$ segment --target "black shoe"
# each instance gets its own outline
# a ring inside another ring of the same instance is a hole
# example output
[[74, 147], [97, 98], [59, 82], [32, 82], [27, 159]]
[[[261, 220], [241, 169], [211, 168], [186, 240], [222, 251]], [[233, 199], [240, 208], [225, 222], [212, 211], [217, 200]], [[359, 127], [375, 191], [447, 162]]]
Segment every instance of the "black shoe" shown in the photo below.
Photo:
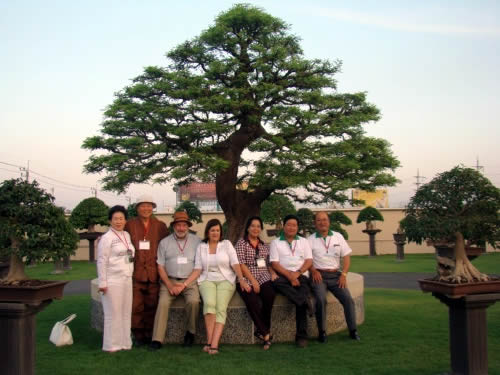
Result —
[[321, 331], [319, 334], [318, 339], [319, 342], [322, 343], [327, 343], [328, 339], [328, 336], [327, 336], [325, 331]]
[[133, 342], [133, 346], [136, 347], [142, 347], [147, 345], [147, 344], [146, 340], [142, 339], [136, 339], [134, 338]]
[[304, 348], [306, 347], [308, 343], [307, 339], [303, 338], [299, 338], [297, 339], [296, 340], [296, 346], [300, 348]]
[[162, 345], [159, 341], [152, 341], [149, 346], [148, 349], [151, 351], [155, 351], [161, 349]]
[[184, 341], [182, 346], [185, 347], [190, 347], [193, 345], [195, 336], [191, 332], [187, 331], [184, 337]]
[[350, 338], [354, 340], [359, 341], [361, 340], [359, 335], [357, 331], [358, 330], [353, 330], [351, 331], [350, 332]]

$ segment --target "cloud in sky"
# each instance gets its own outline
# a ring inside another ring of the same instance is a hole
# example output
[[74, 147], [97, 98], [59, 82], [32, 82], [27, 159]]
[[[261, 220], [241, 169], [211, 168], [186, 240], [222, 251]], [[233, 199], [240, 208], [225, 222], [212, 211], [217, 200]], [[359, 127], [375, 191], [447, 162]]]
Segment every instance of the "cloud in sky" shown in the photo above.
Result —
[[[389, 10], [383, 14], [375, 12], [367, 12], [355, 10], [336, 9], [319, 7], [312, 7], [308, 10], [316, 16], [365, 25], [378, 27], [386, 29], [406, 32], [444, 34], [453, 35], [462, 35], [492, 37], [496, 38], [500, 37], [500, 26], [491, 22], [487, 14], [483, 17], [474, 17], [472, 16], [468, 19], [459, 18], [453, 23], [430, 21], [427, 12], [425, 16], [419, 12], [411, 13], [407, 11], [401, 12], [394, 12], [394, 10]], [[480, 24], [479, 18], [486, 22]]]

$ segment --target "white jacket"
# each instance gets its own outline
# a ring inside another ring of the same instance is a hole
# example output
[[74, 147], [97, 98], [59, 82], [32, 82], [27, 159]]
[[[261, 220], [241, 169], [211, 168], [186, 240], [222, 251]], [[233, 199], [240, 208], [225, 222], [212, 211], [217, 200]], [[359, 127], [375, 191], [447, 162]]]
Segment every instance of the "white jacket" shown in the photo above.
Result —
[[[227, 240], [220, 241], [217, 246], [216, 255], [217, 263], [219, 270], [226, 280], [233, 284], [235, 283], [236, 275], [231, 266], [239, 263], [236, 252], [231, 242]], [[199, 284], [208, 278], [208, 259], [209, 247], [208, 243], [202, 242], [197, 246], [194, 269], [201, 269], [202, 271], [198, 280], [198, 284]]]
[[[128, 277], [132, 277], [134, 267], [134, 263], [128, 261], [127, 249], [132, 250], [132, 257], [135, 253], [135, 250], [128, 232], [122, 231], [114, 231], [110, 229], [100, 238], [97, 250], [97, 268], [99, 288], [104, 288], [108, 286], [108, 282], [116, 281], [120, 281]], [[127, 246], [122, 242], [122, 240], [126, 242]]]

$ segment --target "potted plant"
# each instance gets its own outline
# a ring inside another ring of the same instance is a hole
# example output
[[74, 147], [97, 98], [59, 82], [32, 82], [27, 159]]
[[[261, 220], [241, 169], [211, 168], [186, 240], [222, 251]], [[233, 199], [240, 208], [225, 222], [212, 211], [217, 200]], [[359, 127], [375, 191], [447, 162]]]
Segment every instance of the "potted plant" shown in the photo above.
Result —
[[404, 260], [404, 246], [406, 242], [406, 235], [403, 229], [402, 228], [402, 223], [404, 219], [399, 222], [399, 224], [395, 234], [394, 232], [393, 235], [394, 243], [397, 245], [396, 258], [399, 262]]
[[75, 228], [86, 230], [88, 231], [79, 234], [81, 240], [85, 239], [89, 241], [89, 262], [95, 262], [95, 254], [94, 243], [96, 239], [102, 235], [102, 232], [95, 232], [95, 225], [108, 225], [108, 206], [101, 200], [95, 197], [91, 197], [83, 200], [73, 209], [69, 220]]
[[291, 200], [287, 197], [283, 195], [276, 194], [272, 194], [269, 198], [264, 201], [261, 206], [261, 217], [264, 223], [270, 224], [275, 226], [275, 229], [267, 230], [267, 234], [271, 237], [276, 236], [281, 232], [283, 219], [290, 214], [296, 214], [296, 210]]
[[500, 238], [500, 190], [479, 172], [473, 169], [459, 166], [440, 174], [430, 182], [420, 187], [411, 199], [406, 211], [406, 216], [402, 223], [403, 228], [409, 241], [420, 243], [426, 239], [435, 244], [453, 244], [453, 251], [447, 256], [436, 252], [438, 273], [433, 279], [419, 280], [421, 289], [425, 292], [432, 292], [434, 296], [449, 307], [451, 368], [453, 373], [481, 374], [488, 373], [486, 308], [500, 299], [500, 281], [480, 272], [468, 259], [466, 251], [466, 242], [483, 245], [487, 242], [494, 247]]
[[376, 249], [375, 235], [382, 230], [376, 228], [375, 221], [384, 221], [382, 214], [375, 207], [367, 206], [359, 212], [357, 219], [357, 223], [366, 222], [366, 229], [362, 232], [369, 234], [369, 248], [370, 256], [377, 256]]
[[448, 255], [437, 252], [438, 270], [435, 280], [455, 284], [481, 282], [489, 280], [488, 276], [480, 272], [468, 259], [466, 251], [466, 241], [470, 244], [483, 245], [487, 242], [494, 247], [500, 238], [500, 220], [498, 214], [500, 207], [500, 190], [493, 185], [490, 181], [474, 169], [457, 166], [451, 170], [440, 174], [430, 182], [420, 187], [410, 201], [402, 225], [408, 240], [418, 243], [428, 240], [436, 247], [452, 244], [453, 248], [453, 253]]
[[53, 205], [54, 197], [40, 189], [36, 181], [31, 183], [20, 179], [5, 180], [0, 186], [0, 254], [0, 258], [7, 256], [9, 260], [9, 269], [7, 274], [0, 282], [0, 318], [2, 329], [0, 333], [0, 362], [7, 373], [17, 373], [30, 374], [34, 373], [35, 337], [35, 314], [40, 311], [55, 298], [61, 298], [66, 281], [50, 281], [30, 280], [25, 273], [23, 260], [45, 261], [59, 259], [74, 252], [79, 238], [72, 226], [65, 218], [63, 210]]

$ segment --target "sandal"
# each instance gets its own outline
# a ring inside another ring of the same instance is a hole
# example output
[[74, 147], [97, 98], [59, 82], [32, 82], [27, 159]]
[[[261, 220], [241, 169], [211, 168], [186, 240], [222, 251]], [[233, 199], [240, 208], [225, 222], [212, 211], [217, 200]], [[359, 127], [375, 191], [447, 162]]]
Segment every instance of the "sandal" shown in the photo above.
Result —
[[265, 342], [265, 340], [264, 336], [260, 333], [256, 331], [254, 332], [254, 336], [258, 339], [263, 342]]
[[269, 341], [265, 341], [263, 346], [263, 350], [269, 350], [272, 344], [271, 340], [267, 340]]
[[204, 352], [209, 353], [210, 349], [210, 345], [207, 343], [206, 345], [205, 343], [202, 349]]
[[210, 347], [208, 353], [210, 355], [215, 355], [219, 354], [219, 350], [218, 348]]

